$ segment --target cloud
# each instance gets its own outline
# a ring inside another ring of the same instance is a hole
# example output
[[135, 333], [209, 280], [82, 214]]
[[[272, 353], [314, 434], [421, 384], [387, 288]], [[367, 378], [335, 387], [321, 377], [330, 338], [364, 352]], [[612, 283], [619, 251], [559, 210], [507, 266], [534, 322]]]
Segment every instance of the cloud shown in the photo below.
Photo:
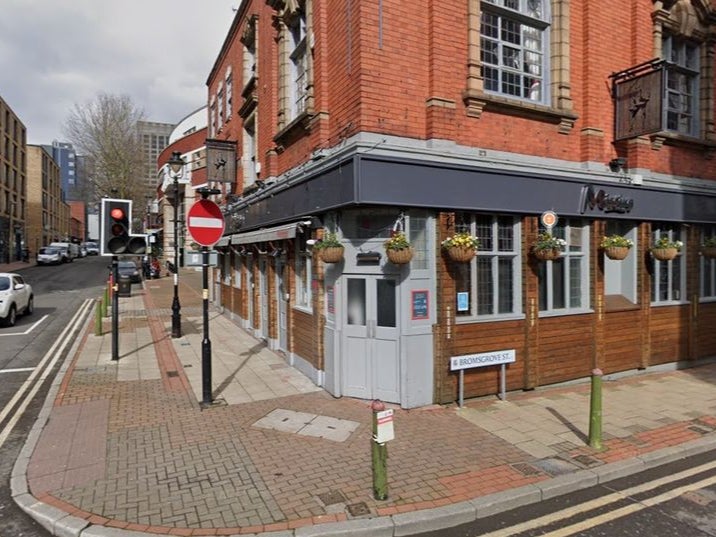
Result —
[[206, 102], [206, 80], [230, 27], [240, 0], [125, 0], [118, 2], [86, 0], [3, 0], [0, 21], [0, 71], [0, 95], [26, 125], [29, 143], [49, 143], [55, 139], [62, 139], [62, 125], [73, 106], [92, 100], [98, 93], [127, 94], [145, 113], [148, 120], [174, 123]]

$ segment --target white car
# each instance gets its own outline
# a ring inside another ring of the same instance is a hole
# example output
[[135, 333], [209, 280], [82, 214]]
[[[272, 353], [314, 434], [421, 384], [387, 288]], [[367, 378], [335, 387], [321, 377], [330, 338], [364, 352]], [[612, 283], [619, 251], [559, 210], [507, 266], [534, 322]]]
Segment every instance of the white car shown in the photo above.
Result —
[[59, 248], [53, 247], [42, 247], [38, 252], [36, 260], [38, 265], [47, 264], [59, 264], [63, 262], [63, 256], [62, 252]]
[[31, 285], [25, 282], [21, 275], [14, 273], [0, 273], [0, 319], [5, 326], [14, 326], [18, 314], [24, 314], [29, 315], [33, 313], [34, 309], [34, 297]]

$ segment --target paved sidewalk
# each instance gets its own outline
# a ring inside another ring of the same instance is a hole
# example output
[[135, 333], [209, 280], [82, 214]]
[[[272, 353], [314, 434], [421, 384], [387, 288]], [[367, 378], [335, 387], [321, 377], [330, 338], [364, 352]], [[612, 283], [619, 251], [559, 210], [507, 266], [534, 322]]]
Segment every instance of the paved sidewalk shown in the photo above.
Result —
[[213, 366], [213, 394], [221, 404], [202, 410], [200, 406], [202, 321], [200, 273], [184, 270], [180, 277], [183, 337], [171, 339], [172, 279], [164, 277], [132, 288], [132, 297], [120, 299], [120, 359], [112, 362], [108, 319], [103, 320], [104, 335], [96, 336], [91, 318], [78, 350], [54, 384], [45, 407], [16, 464], [11, 485], [16, 502], [54, 534], [63, 536], [232, 535], [269, 533], [273, 537], [349, 536], [396, 536], [456, 525], [521, 505], [562, 494], [716, 447], [716, 363], [679, 371], [642, 374], [604, 382], [604, 449], [598, 452], [587, 447], [589, 386], [585, 384], [509, 394], [506, 403], [491, 398], [467, 402], [466, 407], [436, 406], [411, 410], [395, 409], [395, 439], [388, 444], [389, 499], [380, 502], [372, 498], [370, 401], [332, 397], [289, 366], [282, 358], [211, 307], [210, 320]]

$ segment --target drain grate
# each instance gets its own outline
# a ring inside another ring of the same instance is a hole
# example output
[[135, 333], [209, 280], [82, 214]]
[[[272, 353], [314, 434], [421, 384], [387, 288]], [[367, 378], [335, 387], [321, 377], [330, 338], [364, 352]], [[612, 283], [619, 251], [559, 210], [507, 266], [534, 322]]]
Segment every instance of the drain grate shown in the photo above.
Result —
[[582, 455], [577, 455], [572, 457], [573, 460], [582, 466], [588, 468], [602, 464], [600, 460], [585, 454], [580, 454]]
[[365, 502], [361, 502], [353, 504], [347, 505], [346, 509], [347, 509], [350, 515], [354, 517], [369, 515], [370, 514], [370, 510]]
[[169, 377], [177, 377], [179, 376], [178, 371], [173, 370], [171, 371], [167, 371], [166, 374]]
[[539, 475], [543, 472], [537, 468], [529, 464], [525, 463], [517, 463], [510, 466], [514, 469], [520, 473], [525, 476], [534, 476]]
[[319, 500], [321, 501], [324, 506], [334, 505], [335, 504], [344, 503], [346, 500], [342, 493], [339, 491], [330, 491], [318, 495]]
[[700, 425], [692, 425], [688, 427], [688, 429], [699, 434], [704, 435], [708, 434], [712, 432], [714, 432], [710, 429], [706, 429]]

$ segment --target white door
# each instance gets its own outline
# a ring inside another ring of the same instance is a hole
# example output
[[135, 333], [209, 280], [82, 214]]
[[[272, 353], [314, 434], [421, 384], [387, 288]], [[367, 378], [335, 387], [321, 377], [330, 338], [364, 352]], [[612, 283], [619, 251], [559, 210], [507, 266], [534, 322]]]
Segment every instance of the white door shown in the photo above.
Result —
[[278, 308], [278, 348], [288, 353], [288, 336], [287, 332], [288, 316], [288, 304], [287, 289], [284, 281], [286, 270], [286, 265], [282, 257], [276, 258], [276, 284]]
[[255, 329], [254, 308], [255, 285], [254, 266], [253, 257], [246, 257], [247, 281], [248, 286], [247, 291], [247, 324], [252, 330]]
[[391, 277], [367, 275], [349, 275], [345, 277], [344, 298], [345, 309], [343, 317], [342, 374], [343, 393], [348, 396], [370, 399], [379, 399], [385, 402], [400, 403], [399, 339], [398, 335], [397, 280]]

